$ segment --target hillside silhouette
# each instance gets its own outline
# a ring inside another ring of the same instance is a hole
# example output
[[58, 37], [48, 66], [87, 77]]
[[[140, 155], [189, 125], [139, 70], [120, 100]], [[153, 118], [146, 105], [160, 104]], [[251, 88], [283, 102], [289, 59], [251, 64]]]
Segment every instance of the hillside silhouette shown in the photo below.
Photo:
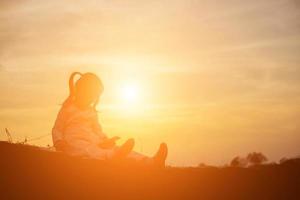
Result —
[[114, 162], [106, 162], [97, 160], [72, 157], [61, 153], [48, 151], [37, 147], [19, 144], [14, 144], [7, 142], [0, 142], [0, 199], [110, 199], [114, 200], [119, 199], [152, 199], [183, 199], [187, 200], [192, 199], [228, 199], [232, 200], [239, 199], [300, 199], [300, 159], [287, 159], [279, 164], [259, 165], [246, 168], [236, 167], [225, 167], [221, 168], [215, 167], [183, 168], [169, 167], [162, 169], [153, 168], [126, 161]]

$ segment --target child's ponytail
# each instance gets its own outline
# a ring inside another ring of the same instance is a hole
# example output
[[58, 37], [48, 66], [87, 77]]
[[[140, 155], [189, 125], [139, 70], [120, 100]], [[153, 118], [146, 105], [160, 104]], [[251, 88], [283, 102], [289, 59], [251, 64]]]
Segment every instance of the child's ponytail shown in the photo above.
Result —
[[67, 106], [68, 105], [72, 102], [75, 95], [74, 81], [74, 77], [77, 75], [82, 76], [82, 73], [78, 72], [74, 72], [70, 75], [69, 82], [69, 94], [68, 98], [64, 101], [63, 106]]

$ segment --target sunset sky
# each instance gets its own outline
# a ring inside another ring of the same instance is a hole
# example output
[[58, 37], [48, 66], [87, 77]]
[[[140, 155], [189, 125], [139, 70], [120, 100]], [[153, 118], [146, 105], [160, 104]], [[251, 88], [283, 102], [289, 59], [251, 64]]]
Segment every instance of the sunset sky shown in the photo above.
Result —
[[[272, 162], [284, 157], [300, 156], [300, 0], [267, 0], [263, 1], [229, 0], [224, 1], [206, 0], [162, 0], [158, 1], [122, 0], [0, 0], [0, 139], [6, 139], [3, 128], [8, 127], [15, 141], [22, 141], [25, 137], [29, 139], [52, 133], [51, 129], [60, 106], [68, 94], [68, 79], [71, 72], [75, 71], [96, 73], [104, 82], [105, 90], [98, 108], [104, 131], [110, 136], [119, 135], [123, 140], [133, 136], [136, 140], [136, 150], [152, 156], [161, 141], [167, 142], [170, 150], [168, 164], [181, 166], [196, 165], [202, 162], [217, 165], [228, 163], [235, 156], [254, 151], [262, 151]], [[50, 135], [30, 143], [43, 146], [53, 143]]]

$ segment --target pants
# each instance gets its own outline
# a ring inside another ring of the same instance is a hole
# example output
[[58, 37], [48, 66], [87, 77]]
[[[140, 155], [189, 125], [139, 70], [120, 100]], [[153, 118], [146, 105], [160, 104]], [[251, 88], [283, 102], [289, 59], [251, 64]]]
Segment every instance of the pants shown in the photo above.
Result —
[[[95, 144], [91, 144], [80, 140], [74, 141], [74, 139], [67, 149], [67, 153], [74, 156], [79, 156], [88, 157], [96, 159], [105, 160], [113, 158], [115, 154], [119, 147], [117, 146], [113, 148], [109, 149], [104, 149]], [[127, 158], [133, 159], [137, 161], [140, 161], [145, 159], [148, 158], [148, 157], [140, 153], [133, 151], [131, 151], [127, 156]]]

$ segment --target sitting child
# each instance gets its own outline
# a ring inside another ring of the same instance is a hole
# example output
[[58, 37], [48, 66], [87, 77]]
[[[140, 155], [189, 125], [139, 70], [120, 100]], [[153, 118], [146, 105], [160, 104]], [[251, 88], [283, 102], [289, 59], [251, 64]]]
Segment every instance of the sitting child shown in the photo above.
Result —
[[[70, 94], [63, 104], [59, 112], [54, 126], [52, 130], [52, 137], [55, 149], [72, 155], [85, 156], [100, 159], [129, 158], [158, 166], [164, 166], [168, 151], [166, 143], [162, 143], [157, 153], [152, 157], [148, 157], [139, 153], [132, 151], [134, 144], [134, 140], [132, 139], [127, 140], [122, 146], [116, 146], [115, 142], [120, 138], [117, 137], [108, 138], [102, 130], [101, 126], [98, 121], [96, 106], [104, 89], [102, 82], [94, 73], [88, 73], [82, 74], [78, 72], [74, 72], [70, 77], [69, 82]], [[78, 74], [80, 77], [74, 85], [74, 77]]]

